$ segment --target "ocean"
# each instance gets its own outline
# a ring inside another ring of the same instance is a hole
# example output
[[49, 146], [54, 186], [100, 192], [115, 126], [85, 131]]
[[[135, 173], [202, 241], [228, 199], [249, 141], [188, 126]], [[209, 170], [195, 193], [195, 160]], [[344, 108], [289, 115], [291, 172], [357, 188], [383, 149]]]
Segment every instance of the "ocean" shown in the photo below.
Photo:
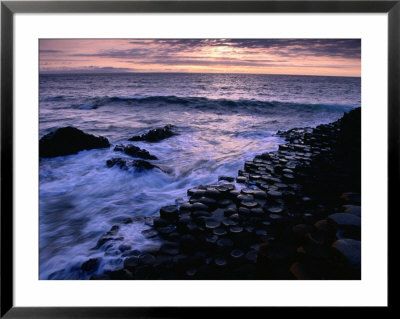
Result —
[[[87, 133], [106, 137], [113, 144], [110, 148], [85, 151], [72, 155], [40, 159], [39, 176], [39, 279], [88, 279], [79, 267], [89, 258], [102, 257], [98, 272], [119, 269], [124, 262], [119, 249], [105, 251], [94, 248], [100, 237], [114, 225], [120, 225], [121, 245], [142, 251], [157, 244], [157, 239], [147, 239], [141, 232], [149, 228], [146, 224], [146, 217], [154, 216], [162, 206], [184, 202], [189, 188], [202, 184], [216, 184], [219, 176], [236, 176], [246, 160], [252, 160], [256, 154], [277, 150], [283, 139], [275, 135], [276, 131], [308, 126], [312, 127], [337, 120], [347, 111], [361, 106], [361, 79], [357, 77], [334, 77], [281, 75], [152, 73], [124, 74], [40, 74], [39, 138], [59, 127], [73, 126]], [[159, 158], [152, 163], [162, 168], [145, 171], [123, 170], [117, 167], [107, 168], [106, 161], [114, 157], [128, 158], [129, 156], [112, 151], [117, 144], [132, 144], [145, 149]], [[176, 135], [156, 143], [127, 141], [131, 137], [172, 123]], [[136, 221], [126, 225], [121, 222], [128, 217]]]

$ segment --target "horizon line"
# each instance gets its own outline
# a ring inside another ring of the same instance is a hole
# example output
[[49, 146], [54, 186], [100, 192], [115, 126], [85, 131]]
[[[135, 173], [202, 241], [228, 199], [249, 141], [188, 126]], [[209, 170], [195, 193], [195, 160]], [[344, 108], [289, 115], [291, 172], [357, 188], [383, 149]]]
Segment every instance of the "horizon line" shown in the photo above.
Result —
[[358, 76], [354, 75], [324, 75], [302, 74], [289, 74], [267, 73], [240, 73], [231, 72], [227, 73], [219, 72], [165, 72], [161, 71], [155, 72], [149, 72], [143, 71], [139, 72], [129, 71], [121, 71], [117, 72], [109, 71], [110, 72], [104, 71], [105, 72], [97, 71], [93, 72], [89, 71], [85, 71], [39, 71], [39, 75], [57, 74], [60, 75], [72, 74], [76, 75], [80, 74], [85, 75], [96, 75], [119, 74], [205, 74], [234, 75], [274, 75], [297, 76], [303, 76], [326, 77], [346, 77], [361, 78], [361, 75]]

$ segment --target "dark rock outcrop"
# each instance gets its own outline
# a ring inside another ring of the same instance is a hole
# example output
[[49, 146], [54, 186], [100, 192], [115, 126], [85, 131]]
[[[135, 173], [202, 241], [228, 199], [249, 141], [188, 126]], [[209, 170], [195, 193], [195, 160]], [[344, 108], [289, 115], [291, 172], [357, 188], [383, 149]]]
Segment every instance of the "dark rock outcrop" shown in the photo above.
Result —
[[332, 244], [332, 248], [342, 256], [347, 264], [352, 268], [355, 269], [359, 269], [361, 266], [361, 242], [357, 240], [349, 239], [341, 239], [336, 241]]
[[131, 161], [120, 158], [113, 158], [106, 161], [106, 165], [110, 168], [116, 166], [122, 169], [126, 170], [130, 168], [131, 167], [140, 172], [145, 170], [149, 170], [155, 168], [162, 170], [162, 169], [155, 165], [146, 161], [142, 160], [133, 160]]
[[138, 136], [134, 136], [129, 139], [129, 141], [141, 141], [154, 142], [158, 142], [164, 139], [168, 138], [177, 134], [172, 131], [173, 126], [171, 125], [167, 125], [162, 128], [158, 128], [151, 130], [144, 134]]
[[161, 169], [158, 166], [154, 165], [153, 164], [143, 160], [135, 160], [130, 164], [138, 171], [149, 170], [154, 168], [158, 168]]
[[122, 169], [128, 169], [127, 161], [121, 158], [113, 158], [106, 161], [107, 168], [108, 167], [110, 168], [116, 166]]
[[92, 272], [96, 271], [98, 269], [101, 259], [102, 258], [91, 258], [82, 264], [81, 268], [83, 271]]
[[98, 137], [84, 132], [74, 127], [62, 127], [42, 137], [39, 142], [39, 157], [52, 157], [69, 155], [78, 153], [78, 151], [102, 148], [106, 148], [110, 146], [110, 144], [107, 138], [100, 136]]
[[156, 160], [158, 159], [156, 156], [152, 155], [146, 150], [133, 145], [119, 145], [115, 146], [114, 151], [122, 152], [130, 156], [140, 158], [152, 160]]

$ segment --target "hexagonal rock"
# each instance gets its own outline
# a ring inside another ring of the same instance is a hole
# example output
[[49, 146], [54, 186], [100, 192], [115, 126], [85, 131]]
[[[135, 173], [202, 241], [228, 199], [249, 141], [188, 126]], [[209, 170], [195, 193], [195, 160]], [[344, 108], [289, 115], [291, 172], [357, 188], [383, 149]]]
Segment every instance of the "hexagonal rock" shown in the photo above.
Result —
[[241, 204], [243, 206], [246, 208], [254, 208], [258, 206], [258, 203], [254, 201], [242, 201]]
[[152, 238], [158, 235], [158, 234], [157, 230], [151, 229], [147, 229], [141, 232], [141, 235], [142, 233], [144, 237], [148, 238]]
[[306, 238], [307, 243], [317, 245], [323, 245], [325, 242], [325, 237], [323, 233], [319, 232], [316, 232], [312, 233], [307, 233], [305, 236], [305, 240]]
[[205, 220], [205, 227], [209, 229], [214, 229], [220, 226], [221, 223], [218, 221], [211, 218]]
[[207, 197], [202, 197], [198, 199], [198, 202], [206, 205], [209, 207], [215, 206], [217, 205], [217, 201], [214, 199]]
[[267, 196], [265, 191], [260, 190], [256, 190], [252, 193], [255, 198], [260, 199], [265, 199]]
[[204, 194], [205, 197], [218, 198], [219, 198], [220, 194], [220, 193], [217, 189], [213, 188], [210, 188], [206, 190]]
[[231, 226], [229, 229], [230, 232], [236, 234], [243, 232], [243, 227], [239, 226]]
[[344, 257], [352, 268], [356, 269], [360, 268], [361, 264], [361, 242], [357, 240], [349, 239], [339, 239], [332, 244], [332, 248], [337, 251], [340, 255]]
[[225, 228], [223, 227], [216, 227], [218, 228], [214, 228], [213, 233], [218, 236], [223, 236], [227, 234], [227, 232]]
[[125, 259], [124, 262], [124, 268], [132, 268], [136, 267], [139, 263], [139, 258], [136, 256], [132, 257], [130, 257]]
[[220, 191], [218, 192], [225, 194], [223, 193], [228, 193], [236, 188], [235, 187], [233, 184], [226, 183], [228, 184], [223, 184], [216, 187], [216, 190]]
[[184, 203], [180, 206], [180, 210], [181, 212], [186, 211], [191, 211], [192, 209], [192, 204], [188, 203], [190, 202], [186, 202]]
[[312, 279], [311, 277], [305, 268], [303, 264], [299, 262], [296, 262], [290, 266], [290, 271], [295, 278], [301, 280], [308, 280]]
[[315, 264], [308, 262], [296, 262], [291, 265], [289, 271], [290, 269], [291, 274], [297, 279], [302, 280], [318, 280], [325, 279], [325, 277], [323, 273], [321, 268], [316, 264]]
[[250, 201], [254, 200], [254, 197], [251, 195], [239, 194], [241, 195], [237, 196], [237, 200], [240, 201]]
[[361, 218], [351, 214], [345, 213], [337, 213], [330, 215], [327, 220], [333, 221], [338, 227], [349, 226], [361, 227]]
[[161, 246], [160, 251], [161, 252], [164, 254], [169, 255], [178, 255], [179, 253], [179, 244], [170, 242], [166, 242]]
[[192, 213], [192, 217], [196, 219], [199, 219], [201, 217], [210, 217], [211, 215], [211, 213], [207, 211], [199, 210], [200, 211], [195, 211]]
[[202, 197], [204, 195], [205, 191], [204, 189], [192, 188], [187, 191], [187, 195], [196, 198]]
[[328, 220], [320, 220], [316, 222], [315, 221], [314, 226], [317, 230], [317, 231], [324, 232], [328, 230], [327, 221]]
[[236, 178], [236, 182], [239, 183], [245, 183], [247, 182], [247, 178], [243, 176], [239, 176]]
[[272, 190], [268, 192], [268, 196], [274, 198], [281, 197], [282, 195], [282, 193], [278, 191], [276, 191]]
[[217, 242], [218, 247], [223, 248], [228, 248], [233, 246], [234, 245], [233, 241], [228, 238], [222, 238], [221, 240], [220, 238]]
[[235, 178], [230, 176], [220, 176], [218, 177], [218, 181], [224, 180], [223, 181], [233, 182]]
[[232, 201], [228, 199], [221, 199], [223, 200], [219, 200], [217, 203], [219, 207], [226, 207], [231, 204], [232, 204]]
[[343, 193], [340, 197], [342, 200], [348, 203], [356, 204], [357, 205], [361, 205], [361, 194], [359, 193], [347, 192], [349, 193]]
[[139, 264], [144, 265], [151, 265], [155, 263], [156, 259], [153, 255], [149, 254], [143, 254], [139, 256]]
[[219, 257], [220, 258], [216, 258], [214, 261], [215, 265], [220, 266], [218, 267], [223, 267], [227, 265], [227, 260], [225, 258]]
[[345, 213], [349, 213], [356, 216], [361, 217], [361, 206], [351, 205], [343, 205], [343, 208]]
[[250, 212], [250, 210], [249, 209], [244, 207], [240, 207], [238, 211], [239, 215], [244, 216], [249, 216]]
[[250, 250], [250, 251], [246, 253], [245, 258], [245, 259], [251, 263], [256, 263], [258, 258], [258, 254], [256, 250]]
[[165, 219], [169, 220], [173, 220], [177, 218], [178, 214], [178, 210], [176, 206], [172, 205], [168, 206], [165, 206], [160, 209], [160, 216]]
[[84, 271], [91, 272], [93, 272], [97, 270], [100, 264], [101, 260], [101, 258], [92, 258], [86, 261], [81, 265], [81, 269]]
[[202, 203], [197, 202], [192, 204], [192, 209], [195, 210], [203, 210], [207, 211], [209, 208], [208, 206]]
[[235, 189], [231, 191], [230, 190], [229, 194], [231, 198], [233, 198], [237, 197], [240, 193], [241, 192]]
[[308, 233], [313, 231], [314, 230], [313, 226], [304, 224], [299, 224], [292, 227], [292, 231], [296, 238], [298, 239], [302, 239]]
[[275, 214], [269, 214], [269, 218], [275, 220], [283, 218], [282, 217], [282, 216]]
[[153, 219], [153, 223], [154, 227], [158, 228], [159, 227], [167, 226], [169, 224], [168, 220], [165, 219], [160, 217], [156, 217], [154, 218]]
[[232, 226], [236, 226], [238, 223], [235, 221], [231, 219], [227, 218], [225, 218], [224, 220], [223, 218], [222, 224], [227, 227]]
[[271, 206], [273, 207], [268, 207], [267, 210], [269, 213], [276, 214], [281, 214], [283, 212], [283, 208], [279, 206]]

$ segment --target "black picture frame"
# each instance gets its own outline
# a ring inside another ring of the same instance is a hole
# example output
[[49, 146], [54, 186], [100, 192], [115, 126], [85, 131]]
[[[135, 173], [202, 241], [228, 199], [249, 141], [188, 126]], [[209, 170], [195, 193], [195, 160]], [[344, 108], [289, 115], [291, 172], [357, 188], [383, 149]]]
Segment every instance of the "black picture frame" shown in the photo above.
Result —
[[[170, 307], [164, 308], [126, 307], [119, 308], [107, 307], [70, 307], [60, 308], [34, 307], [29, 308], [14, 307], [13, 298], [13, 160], [13, 15], [19, 13], [117, 13], [121, 12], [152, 13], [220, 13], [224, 12], [237, 13], [243, 12], [248, 13], [264, 12], [273, 13], [388, 13], [388, 114], [388, 172], [381, 172], [388, 175], [388, 219], [400, 210], [396, 196], [400, 185], [399, 179], [400, 109], [400, 1], [369, 1], [361, 0], [359, 1], [1, 1], [1, 282], [1, 317], [13, 318], [134, 318], [183, 317], [187, 318], [212, 315], [219, 316], [229, 315], [226, 308], [212, 308]], [[261, 310], [265, 312], [265, 308], [239, 308], [234, 310], [235, 315], [248, 316], [250, 311]], [[310, 309], [292, 307], [284, 309], [297, 315], [306, 314]], [[391, 307], [391, 295], [389, 295], [388, 307], [379, 308], [388, 311]], [[347, 309], [345, 310], [352, 315], [354, 310], [359, 314], [359, 309]], [[393, 234], [388, 225], [388, 234]], [[335, 312], [339, 309], [329, 310]]]

